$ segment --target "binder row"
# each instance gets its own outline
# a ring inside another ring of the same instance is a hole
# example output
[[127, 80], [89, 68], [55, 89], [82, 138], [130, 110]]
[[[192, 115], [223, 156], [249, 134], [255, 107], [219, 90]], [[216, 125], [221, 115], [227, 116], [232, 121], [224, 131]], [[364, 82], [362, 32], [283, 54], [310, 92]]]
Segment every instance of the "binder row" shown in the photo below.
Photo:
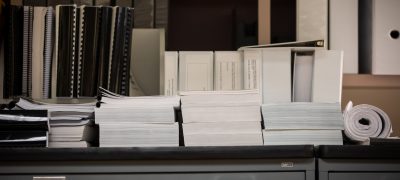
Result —
[[37, 98], [66, 97], [93, 97], [97, 95], [97, 90], [99, 86], [119, 94], [128, 95], [129, 91], [129, 77], [131, 36], [133, 25], [133, 8], [125, 7], [96, 6], [59, 5], [55, 7], [11, 6], [6, 13], [10, 17], [7, 23], [9, 31], [6, 36], [5, 51], [4, 91], [3, 98], [10, 98], [18, 96]]

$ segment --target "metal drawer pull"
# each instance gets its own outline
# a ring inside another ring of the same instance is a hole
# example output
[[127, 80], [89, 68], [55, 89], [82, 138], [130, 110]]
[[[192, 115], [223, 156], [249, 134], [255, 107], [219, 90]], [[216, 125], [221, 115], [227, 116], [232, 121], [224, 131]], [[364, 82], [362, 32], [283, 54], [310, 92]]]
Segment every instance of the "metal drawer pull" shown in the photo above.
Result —
[[45, 176], [41, 177], [33, 177], [33, 180], [66, 180], [66, 177], [64, 176]]

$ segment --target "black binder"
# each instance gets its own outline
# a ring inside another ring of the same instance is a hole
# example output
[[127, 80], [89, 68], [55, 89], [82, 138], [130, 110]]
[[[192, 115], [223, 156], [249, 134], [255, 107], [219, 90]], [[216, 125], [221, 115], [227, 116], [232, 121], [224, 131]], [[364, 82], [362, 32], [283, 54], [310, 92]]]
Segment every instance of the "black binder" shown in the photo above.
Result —
[[80, 64], [80, 68], [78, 84], [78, 95], [81, 97], [92, 97], [96, 96], [97, 92], [98, 84], [98, 73], [99, 65], [98, 61], [99, 35], [100, 26], [101, 10], [100, 8], [91, 6], [86, 6], [80, 11], [83, 11], [83, 17], [79, 18], [84, 22], [80, 23], [83, 24], [82, 30], [80, 38], [81, 42], [80, 52], [81, 58], [79, 64]]
[[58, 44], [55, 46], [58, 46], [57, 63], [57, 82], [56, 97], [72, 97], [73, 95], [74, 83], [75, 79], [74, 78], [75, 52], [76, 40], [76, 6], [70, 5], [62, 5], [57, 8], [59, 16], [58, 19]]
[[21, 95], [22, 93], [22, 77], [23, 45], [23, 6], [10, 6], [9, 8], [5, 8], [5, 14], [8, 14], [8, 18], [6, 18], [6, 24], [8, 27], [8, 31], [5, 38], [4, 49], [5, 53], [4, 60], [4, 76], [3, 97], [8, 98]]
[[133, 8], [123, 7], [119, 7], [117, 11], [116, 20], [114, 39], [113, 56], [112, 58], [110, 86], [109, 89], [113, 92], [123, 95], [129, 95], [129, 75], [130, 67], [131, 45], [131, 39], [133, 24]]
[[112, 49], [111, 44], [112, 12], [112, 7], [102, 7], [101, 10], [101, 23], [99, 33], [99, 37], [98, 56], [99, 66], [98, 71], [99, 69], [98, 76], [98, 86], [103, 88], [108, 89], [109, 69], [110, 62], [111, 60], [110, 56], [112, 51], [110, 50]]

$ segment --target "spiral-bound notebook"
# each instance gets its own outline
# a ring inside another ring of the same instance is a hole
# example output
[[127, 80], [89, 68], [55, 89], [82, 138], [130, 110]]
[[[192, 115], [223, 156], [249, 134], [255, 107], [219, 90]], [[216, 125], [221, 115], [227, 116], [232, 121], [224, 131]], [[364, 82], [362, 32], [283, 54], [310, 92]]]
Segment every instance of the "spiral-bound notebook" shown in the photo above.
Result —
[[56, 96], [59, 97], [73, 97], [74, 81], [75, 81], [74, 66], [76, 62], [75, 54], [76, 36], [76, 28], [77, 18], [76, 20], [77, 9], [75, 5], [60, 5], [56, 7], [56, 54], [55, 65], [53, 66], [53, 70], [56, 74], [53, 81], [53, 86], [55, 86]]
[[98, 60], [99, 36], [101, 12], [100, 8], [92, 6], [81, 6], [80, 9], [80, 18], [79, 37], [80, 43], [79, 52], [80, 56], [78, 60], [79, 67], [78, 68], [78, 85], [77, 89], [79, 97], [91, 97], [96, 96], [97, 92], [98, 82], [97, 84], [98, 74]]
[[113, 53], [111, 67], [110, 85], [109, 89], [113, 92], [123, 95], [129, 95], [129, 74], [131, 47], [131, 39], [133, 23], [133, 8], [125, 7], [118, 7], [117, 10], [115, 22], [114, 41]]

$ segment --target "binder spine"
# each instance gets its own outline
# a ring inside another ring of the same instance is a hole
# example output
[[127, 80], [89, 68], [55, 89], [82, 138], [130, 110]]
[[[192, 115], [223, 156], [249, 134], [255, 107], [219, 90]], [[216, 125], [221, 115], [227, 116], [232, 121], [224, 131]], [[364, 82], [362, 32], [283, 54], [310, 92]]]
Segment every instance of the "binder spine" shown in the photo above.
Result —
[[54, 15], [54, 11], [52, 7], [48, 7], [47, 10], [45, 18], [45, 35], [44, 50], [44, 54], [43, 81], [43, 97], [46, 98], [50, 98], [51, 79], [51, 75], [52, 57], [53, 56], [52, 51], [53, 47], [52, 45], [53, 35]]
[[79, 46], [79, 53], [77, 61], [77, 68], [78, 68], [76, 72], [77, 72], [77, 86], [76, 90], [77, 92], [77, 96], [79, 96], [81, 88], [82, 65], [83, 51], [83, 47], [84, 35], [83, 37], [84, 32], [84, 28], [85, 22], [84, 23], [85, 17], [85, 6], [81, 6], [80, 9], [80, 13], [79, 32], [79, 37], [78, 35], [79, 41], [78, 40]]
[[117, 7], [113, 7], [112, 9], [111, 22], [110, 42], [110, 47], [109, 62], [108, 69], [107, 80], [107, 84], [106, 88], [107, 90], [111, 90], [111, 77], [113, 62], [113, 58], [115, 51], [115, 47], [114, 49], [115, 44], [114, 43], [116, 23], [117, 23], [116, 18], [118, 9]]
[[71, 69], [71, 73], [70, 90], [70, 96], [73, 97], [74, 88], [74, 84], [75, 66], [76, 60], [75, 56], [76, 38], [76, 15], [77, 7], [73, 8], [73, 12], [72, 31], [72, 54]]
[[30, 97], [32, 96], [32, 53], [33, 29], [33, 6], [29, 6], [29, 17], [28, 26], [29, 24], [28, 33], [28, 63], [27, 61], [28, 66], [27, 87], [27, 96]]
[[124, 38], [124, 45], [123, 56], [122, 69], [121, 88], [121, 94], [124, 95], [129, 95], [129, 76], [130, 58], [131, 40], [133, 21], [132, 23], [133, 12], [132, 14], [133, 9], [131, 8], [127, 8], [125, 19], [126, 22]]
[[22, 75], [22, 94], [23, 96], [27, 96], [28, 92], [28, 86], [27, 88], [28, 80], [28, 60], [29, 42], [29, 8], [28, 6], [24, 6], [23, 9], [24, 13], [23, 11], [23, 56]]

